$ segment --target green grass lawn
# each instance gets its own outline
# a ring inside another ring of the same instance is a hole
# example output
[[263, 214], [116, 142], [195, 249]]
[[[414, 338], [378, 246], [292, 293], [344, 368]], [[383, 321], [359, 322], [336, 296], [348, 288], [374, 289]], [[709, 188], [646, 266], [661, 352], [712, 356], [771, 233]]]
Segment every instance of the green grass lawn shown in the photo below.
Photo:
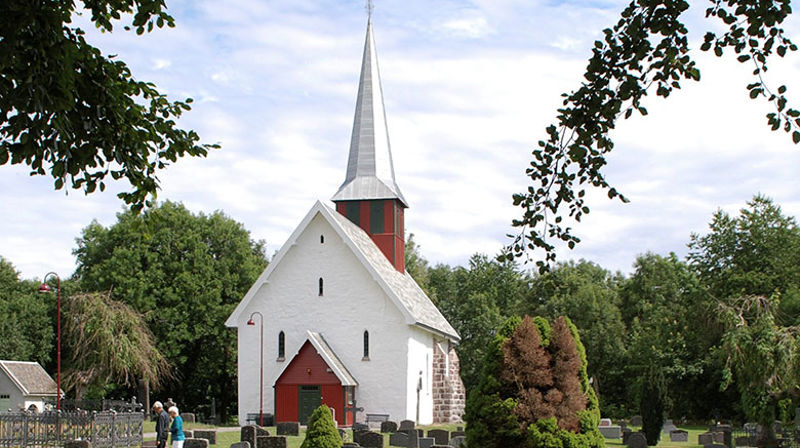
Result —
[[[678, 426], [679, 429], [686, 430], [688, 433], [688, 442], [671, 442], [669, 439], [669, 435], [663, 433], [657, 447], [662, 448], [701, 448], [702, 446], [697, 443], [698, 439], [698, 435], [708, 431], [708, 426]], [[606, 439], [606, 445], [609, 447], [624, 447], [621, 439]], [[632, 430], [636, 431], [641, 428], [636, 427], [631, 427]]]

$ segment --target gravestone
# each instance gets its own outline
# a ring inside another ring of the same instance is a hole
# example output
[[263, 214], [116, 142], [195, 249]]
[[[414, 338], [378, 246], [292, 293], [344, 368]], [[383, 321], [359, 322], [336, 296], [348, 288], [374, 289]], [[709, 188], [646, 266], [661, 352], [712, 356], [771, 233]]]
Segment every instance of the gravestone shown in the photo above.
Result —
[[300, 425], [299, 422], [279, 422], [277, 424], [276, 431], [278, 436], [299, 436], [299, 429]]
[[240, 441], [249, 443], [251, 448], [256, 448], [256, 440], [257, 436], [266, 436], [270, 435], [268, 431], [256, 425], [248, 425], [242, 427], [240, 431]]
[[192, 430], [184, 430], [184, 434], [185, 438], [195, 438], [194, 433]]
[[182, 420], [183, 418], [184, 423], [196, 423], [196, 417], [194, 413], [186, 413], [186, 412], [181, 414]]
[[210, 442], [206, 439], [190, 438], [186, 438], [184, 442], [184, 448], [208, 448]]
[[420, 435], [418, 430], [413, 429], [411, 430], [407, 430], [406, 434], [408, 435], [408, 441], [407, 448], [418, 448], [419, 446], [419, 437]]
[[230, 448], [251, 448], [251, 447], [250, 443], [245, 441], [246, 442], [236, 442], [232, 444], [231, 444]]
[[364, 423], [357, 422], [353, 425], [352, 429], [357, 432], [360, 431], [369, 431], [370, 429], [368, 425]]
[[627, 441], [628, 437], [634, 432], [629, 428], [623, 428], [622, 431], [622, 442], [625, 446], [627, 443]]
[[669, 433], [671, 443], [672, 442], [688, 442], [688, 432], [684, 430], [674, 430]]
[[733, 427], [730, 425], [723, 425], [721, 424], [716, 426], [715, 432], [718, 432], [722, 434], [721, 440], [715, 439], [715, 441], [723, 444], [729, 447], [733, 447]]
[[258, 436], [257, 441], [258, 445], [257, 448], [288, 448], [288, 440], [286, 436], [282, 435], [276, 436]]
[[449, 440], [449, 433], [447, 430], [437, 429], [432, 429], [427, 432], [427, 436], [434, 439], [436, 445], [446, 445]]
[[410, 420], [403, 420], [402, 422], [401, 420], [398, 430], [400, 431], [412, 429], [415, 429], [415, 422]]
[[608, 418], [601, 418], [599, 425], [600, 427], [611, 426], [612, 424], [612, 420]]
[[389, 445], [399, 447], [407, 447], [409, 438], [408, 434], [404, 432], [396, 432], [389, 435]]
[[599, 426], [598, 429], [605, 439], [620, 439], [622, 436], [622, 431], [620, 426], [612, 425], [614, 426]]
[[392, 421], [383, 421], [385, 422], [381, 422], [380, 432], [383, 433], [393, 433], [397, 431], [398, 427], [397, 423]]
[[671, 419], [667, 419], [664, 423], [662, 427], [662, 433], [664, 433], [669, 434], [670, 432], [678, 429], [674, 424], [672, 420]]
[[361, 447], [379, 448], [383, 448], [384, 444], [384, 439], [382, 434], [370, 431], [360, 431], [356, 433], [359, 439], [355, 440]]
[[626, 444], [630, 448], [647, 448], [647, 441], [645, 435], [641, 432], [633, 432], [628, 438]]
[[207, 439], [210, 445], [216, 445], [217, 441], [217, 434], [216, 430], [204, 430], [198, 429], [194, 431], [194, 438], [203, 439]]
[[735, 438], [735, 446], [738, 447], [746, 447], [755, 446], [755, 438], [748, 436], [741, 436]]
[[452, 447], [460, 447], [464, 445], [465, 445], [465, 436], [458, 436], [451, 438], [448, 444]]
[[714, 438], [713, 433], [709, 432], [707, 432], [698, 435], [698, 444], [701, 445], [705, 446], [706, 445], [710, 445], [714, 443]]
[[87, 440], [70, 440], [72, 441], [67, 441], [64, 443], [64, 447], [67, 448], [91, 448], [91, 443]]
[[632, 426], [642, 426], [642, 416], [638, 415], [635, 415], [631, 417], [630, 422]]
[[451, 439], [455, 437], [465, 437], [465, 432], [462, 430], [464, 429], [459, 429], [455, 431], [451, 431], [450, 436]]
[[433, 438], [429, 437], [420, 437], [418, 440], [418, 447], [421, 448], [431, 448], [434, 444], [435, 440]]

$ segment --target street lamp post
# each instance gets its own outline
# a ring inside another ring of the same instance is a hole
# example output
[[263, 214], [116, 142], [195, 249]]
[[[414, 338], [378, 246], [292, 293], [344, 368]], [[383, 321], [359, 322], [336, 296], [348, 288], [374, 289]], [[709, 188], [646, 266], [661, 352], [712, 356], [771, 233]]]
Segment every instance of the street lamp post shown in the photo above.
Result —
[[51, 292], [51, 288], [46, 283], [47, 278], [52, 275], [56, 278], [57, 282], [57, 364], [57, 411], [61, 411], [61, 294], [60, 277], [54, 272], [49, 272], [44, 277], [41, 285], [38, 290], [41, 293], [47, 293]]
[[259, 387], [260, 391], [259, 393], [260, 397], [259, 418], [259, 425], [263, 427], [263, 356], [264, 352], [263, 347], [263, 316], [260, 312], [256, 311], [251, 313], [250, 317], [246, 325], [255, 325], [253, 318], [257, 314], [260, 318], [260, 374]]

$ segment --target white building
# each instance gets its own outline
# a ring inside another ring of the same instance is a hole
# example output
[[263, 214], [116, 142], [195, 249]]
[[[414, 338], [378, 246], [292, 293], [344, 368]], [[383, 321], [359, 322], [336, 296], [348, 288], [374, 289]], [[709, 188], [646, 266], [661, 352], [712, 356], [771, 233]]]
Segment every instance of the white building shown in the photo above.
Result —
[[46, 403], [52, 403], [56, 398], [57, 384], [37, 362], [31, 362], [0, 360], [0, 412], [31, 410], [39, 412], [45, 410]]
[[312, 411], [323, 402], [333, 409], [338, 425], [349, 426], [353, 423], [348, 407], [364, 408], [357, 418], [362, 421], [367, 414], [387, 414], [392, 421], [413, 420], [421, 424], [460, 420], [464, 404], [464, 392], [454, 347], [461, 338], [407, 272], [404, 265], [404, 210], [408, 206], [395, 180], [372, 30], [370, 19], [367, 30], [346, 179], [332, 199], [336, 208], [317, 201], [225, 323], [238, 329], [238, 372], [239, 420], [243, 425], [249, 413], [272, 413], [277, 421], [299, 421], [304, 424]]

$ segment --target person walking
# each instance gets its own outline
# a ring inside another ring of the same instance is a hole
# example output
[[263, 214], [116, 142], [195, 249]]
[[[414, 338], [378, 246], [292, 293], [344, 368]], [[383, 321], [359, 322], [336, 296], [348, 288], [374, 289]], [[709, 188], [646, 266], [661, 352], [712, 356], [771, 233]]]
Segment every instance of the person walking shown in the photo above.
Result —
[[169, 416], [164, 409], [162, 404], [160, 401], [156, 401], [153, 405], [153, 410], [157, 417], [155, 428], [156, 436], [156, 448], [166, 448], [170, 425]]
[[175, 406], [171, 406], [168, 410], [170, 417], [172, 417], [172, 422], [170, 426], [170, 430], [172, 443], [172, 448], [183, 448], [185, 437], [183, 430], [183, 422], [181, 417], [180, 417], [178, 408]]

